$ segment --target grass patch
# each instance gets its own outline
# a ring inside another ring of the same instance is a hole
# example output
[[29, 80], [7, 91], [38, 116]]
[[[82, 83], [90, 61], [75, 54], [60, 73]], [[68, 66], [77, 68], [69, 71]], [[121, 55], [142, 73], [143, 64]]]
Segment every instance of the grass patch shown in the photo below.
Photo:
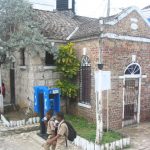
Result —
[[[68, 121], [73, 125], [76, 130], [78, 135], [90, 141], [91, 141], [95, 142], [96, 132], [96, 125], [93, 123], [88, 122], [87, 120], [82, 117], [71, 115], [67, 115], [66, 114], [65, 119]], [[104, 132], [103, 138], [101, 143], [104, 144], [104, 143], [108, 143], [118, 140], [122, 138], [122, 135], [119, 133], [112, 131], [108, 131], [110, 132]]]
[[114, 141], [119, 140], [123, 137], [122, 136], [120, 133], [112, 131], [107, 131], [109, 132], [104, 132], [102, 142], [101, 141], [102, 144], [114, 142]]
[[90, 141], [95, 141], [96, 131], [96, 125], [87, 121], [87, 120], [82, 117], [75, 116], [71, 115], [66, 115], [65, 118], [67, 121], [71, 122], [72, 126], [73, 125], [77, 132], [79, 136], [80, 136]]

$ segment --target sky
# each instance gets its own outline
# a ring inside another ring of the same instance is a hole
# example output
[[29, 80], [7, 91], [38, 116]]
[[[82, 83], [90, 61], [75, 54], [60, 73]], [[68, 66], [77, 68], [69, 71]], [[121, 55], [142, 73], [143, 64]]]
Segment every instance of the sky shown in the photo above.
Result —
[[[107, 6], [107, 1], [109, 0], [76, 0], [76, 9], [78, 14], [80, 15], [92, 17], [99, 17], [106, 16], [107, 12], [106, 10]], [[135, 6], [140, 8], [144, 8], [146, 6], [150, 5], [150, 0], [110, 0], [111, 6], [110, 5], [111, 11], [111, 15], [112, 15], [120, 11], [121, 11], [121, 9], [131, 6]]]
[[[76, 2], [76, 13], [79, 15], [83, 16], [94, 17], [98, 18], [104, 16], [106, 16], [107, 1], [109, 0], [75, 0]], [[121, 9], [131, 6], [135, 6], [140, 8], [144, 8], [146, 6], [150, 5], [150, 0], [110, 0], [111, 4], [111, 15], [115, 14], [121, 11]], [[35, 3], [46, 4], [45, 6], [43, 4], [43, 7], [49, 6], [53, 4], [55, 0], [31, 0], [29, 1], [34, 1]]]

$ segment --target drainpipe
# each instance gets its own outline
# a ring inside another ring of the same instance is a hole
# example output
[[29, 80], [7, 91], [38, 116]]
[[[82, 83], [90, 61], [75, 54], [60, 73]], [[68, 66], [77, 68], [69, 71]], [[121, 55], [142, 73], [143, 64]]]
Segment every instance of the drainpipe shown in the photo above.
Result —
[[100, 31], [99, 42], [99, 56], [98, 69], [101, 70], [103, 69], [103, 64], [102, 51], [102, 46], [103, 42], [102, 44], [102, 39], [101, 35], [103, 34], [103, 27], [104, 23], [103, 18], [99, 20], [100, 27]]

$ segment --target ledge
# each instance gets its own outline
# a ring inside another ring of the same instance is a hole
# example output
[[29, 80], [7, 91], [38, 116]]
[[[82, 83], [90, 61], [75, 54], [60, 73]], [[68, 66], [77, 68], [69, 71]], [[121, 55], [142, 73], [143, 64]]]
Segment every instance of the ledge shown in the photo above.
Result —
[[56, 66], [44, 66], [44, 70], [55, 70], [56, 68]]
[[90, 109], [91, 107], [91, 105], [90, 104], [78, 103], [78, 106]]
[[27, 69], [27, 66], [19, 66], [20, 69], [25, 70]]

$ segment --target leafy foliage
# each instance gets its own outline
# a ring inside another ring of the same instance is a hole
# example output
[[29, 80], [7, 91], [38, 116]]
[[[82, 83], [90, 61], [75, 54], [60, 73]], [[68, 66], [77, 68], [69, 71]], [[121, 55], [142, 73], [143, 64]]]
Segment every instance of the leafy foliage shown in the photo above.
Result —
[[56, 84], [57, 84], [57, 85], [61, 90], [62, 95], [67, 97], [70, 98], [75, 98], [77, 95], [78, 86], [74, 84], [73, 85], [70, 81], [66, 80], [58, 80]]
[[78, 59], [77, 58], [75, 51], [73, 48], [73, 43], [67, 43], [69, 44], [60, 47], [59, 50], [58, 57], [56, 61], [57, 69], [58, 71], [63, 73], [63, 76], [70, 79], [77, 75], [77, 73], [79, 69], [80, 64]]
[[57, 70], [58, 71], [62, 74], [62, 79], [57, 81], [57, 83], [56, 83], [59, 88], [61, 88], [62, 92], [62, 95], [65, 97], [71, 98], [75, 98], [77, 95], [78, 86], [75, 83], [75, 78], [79, 70], [80, 63], [76, 56], [75, 49], [73, 47], [73, 43], [69, 43], [66, 45], [64, 45], [59, 48], [59, 52], [56, 60]]
[[33, 51], [38, 52], [39, 50], [43, 50], [50, 51], [49, 41], [42, 35], [40, 29], [41, 29], [41, 25], [36, 13], [28, 2], [24, 0], [0, 0], [0, 44], [1, 48], [0, 50], [0, 54], [5, 53], [7, 52], [5, 51], [13, 51], [18, 50], [21, 48], [27, 48]]

